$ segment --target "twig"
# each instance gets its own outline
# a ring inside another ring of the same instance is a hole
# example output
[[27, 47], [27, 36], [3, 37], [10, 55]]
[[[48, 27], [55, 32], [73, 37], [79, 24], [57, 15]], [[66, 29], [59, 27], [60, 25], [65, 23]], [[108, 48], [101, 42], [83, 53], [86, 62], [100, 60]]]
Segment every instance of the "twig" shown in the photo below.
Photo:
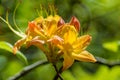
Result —
[[97, 61], [96, 63], [105, 65], [111, 68], [111, 67], [119, 65], [120, 67], [120, 60], [118, 61], [110, 61], [106, 59], [100, 57], [96, 57]]
[[[53, 80], [57, 80], [59, 78], [58, 74], [56, 74]], [[62, 72], [62, 70], [63, 66], [59, 69], [58, 73], [61, 74]]]
[[9, 80], [17, 80], [28, 73], [32, 70], [40, 66], [41, 65], [43, 65], [49, 62], [45, 61], [38, 61], [36, 62], [35, 63], [24, 68], [22, 69], [24, 70], [22, 70], [13, 76], [8, 79]]
[[59, 72], [56, 66], [56, 65], [53, 64], [54, 67], [56, 72], [57, 72], [55, 77], [54, 80], [58, 80], [56, 79], [60, 78], [60, 80], [63, 80], [60, 74], [61, 74], [60, 71]]
[[[39, 61], [35, 63], [24, 68], [22, 69], [24, 70], [22, 70], [13, 76], [8, 79], [9, 80], [17, 80], [22, 77], [24, 76], [31, 71], [36, 68], [40, 66], [41, 65], [43, 65], [49, 62], [46, 61]], [[100, 57], [96, 57], [97, 61], [96, 63], [108, 66], [109, 67], [111, 67], [119, 65], [120, 67], [120, 61], [109, 61], [106, 59]], [[58, 70], [56, 66], [57, 65], [53, 65], [57, 73], [54, 78], [53, 80], [57, 80], [59, 78], [62, 80], [63, 80], [61, 76], [60, 75], [62, 72], [62, 66], [58, 72]]]

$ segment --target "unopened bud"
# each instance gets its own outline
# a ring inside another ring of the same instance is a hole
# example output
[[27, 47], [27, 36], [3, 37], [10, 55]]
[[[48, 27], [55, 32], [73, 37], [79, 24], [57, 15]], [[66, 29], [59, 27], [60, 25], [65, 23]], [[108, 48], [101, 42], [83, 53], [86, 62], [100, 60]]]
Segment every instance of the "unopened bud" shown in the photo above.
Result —
[[58, 27], [59, 27], [64, 24], [66, 23], [64, 21], [61, 17], [60, 20], [58, 22]]
[[74, 26], [78, 32], [79, 30], [80, 32], [80, 24], [78, 19], [74, 16], [71, 18], [71, 20], [69, 24]]

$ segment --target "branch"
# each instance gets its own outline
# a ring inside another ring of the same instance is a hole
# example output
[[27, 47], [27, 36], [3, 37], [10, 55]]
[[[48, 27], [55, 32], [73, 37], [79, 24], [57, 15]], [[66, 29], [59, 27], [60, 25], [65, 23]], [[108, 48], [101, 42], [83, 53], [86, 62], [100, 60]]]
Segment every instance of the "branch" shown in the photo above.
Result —
[[40, 66], [41, 65], [43, 65], [49, 62], [45, 61], [40, 61], [42, 60], [35, 62], [35, 63], [28, 66], [24, 68], [19, 72], [13, 76], [8, 79], [9, 80], [17, 80], [28, 73], [32, 70]]
[[111, 68], [112, 67], [119, 65], [120, 67], [120, 60], [118, 61], [110, 61], [100, 57], [96, 57], [97, 61], [96, 63], [105, 65]]
[[[59, 78], [58, 74], [56, 74], [53, 80], [57, 80]], [[59, 69], [58, 73], [61, 74], [62, 72], [62, 70], [63, 66]], [[62, 80], [63, 80], [63, 79], [62, 78]]]
[[[9, 80], [17, 80], [23, 76], [24, 76], [31, 71], [36, 68], [40, 66], [41, 65], [43, 65], [49, 62], [45, 61], [37, 61], [37, 62], [28, 66], [24, 68], [19, 72], [13, 76], [8, 79]], [[96, 63], [99, 64], [105, 65], [111, 68], [111, 67], [119, 65], [120, 67], [120, 61], [110, 61], [106, 59], [100, 57], [96, 57], [97, 61]], [[54, 76], [54, 80], [58, 80], [56, 79], [61, 78], [61, 80], [62, 80], [61, 76], [60, 75], [62, 72], [62, 66], [59, 71], [57, 70], [57, 73], [55, 77]], [[58, 69], [55, 67], [57, 66], [53, 66], [56, 68], [54, 69]]]
[[62, 70], [61, 72], [62, 68], [59, 70], [57, 69], [56, 65], [53, 65], [55, 69], [56, 73], [56, 77], [55, 75], [54, 80], [58, 80], [59, 77], [61, 79], [59, 80], [63, 80], [60, 74], [61, 74]]

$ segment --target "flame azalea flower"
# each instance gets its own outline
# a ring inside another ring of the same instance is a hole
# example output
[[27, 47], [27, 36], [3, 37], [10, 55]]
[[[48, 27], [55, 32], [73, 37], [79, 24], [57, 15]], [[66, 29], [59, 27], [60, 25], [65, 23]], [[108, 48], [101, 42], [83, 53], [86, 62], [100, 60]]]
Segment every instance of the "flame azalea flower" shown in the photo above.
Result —
[[[89, 35], [85, 35], [78, 37], [78, 36], [77, 32], [73, 30], [70, 30], [64, 34], [63, 38], [64, 42], [60, 45], [59, 44], [60, 49], [64, 52], [63, 56], [64, 56], [63, 66], [63, 70], [67, 69], [73, 64], [74, 60], [82, 61], [89, 62], [96, 62], [96, 60], [93, 55], [89, 53], [89, 52], [85, 50], [86, 48], [89, 44], [91, 40], [91, 36]], [[71, 27], [73, 27], [72, 25]]]
[[[69, 24], [66, 24], [62, 26], [61, 33], [65, 33], [59, 36], [60, 37], [55, 37], [51, 39], [51, 42], [55, 44], [61, 51], [60, 51], [63, 55], [64, 59], [63, 64], [63, 70], [66, 70], [67, 69], [73, 64], [74, 60], [82, 61], [87, 62], [96, 62], [96, 60], [93, 55], [89, 53], [89, 52], [85, 50], [88, 45], [89, 45], [91, 40], [91, 36], [89, 35], [85, 35], [78, 37], [78, 32], [76, 27]], [[62, 37], [64, 38], [61, 38]]]
[[60, 26], [63, 24], [63, 20], [61, 20], [60, 16], [56, 15], [54, 16], [48, 16], [47, 18], [43, 18], [42, 16], [36, 19], [35, 20], [28, 23], [28, 27], [26, 31], [26, 37], [17, 41], [14, 46], [13, 50], [14, 54], [15, 54], [18, 49], [24, 44], [28, 44], [26, 45], [29, 46], [34, 45], [38, 47], [46, 54], [47, 58], [49, 58], [49, 61], [51, 61], [50, 58], [51, 60], [50, 56], [56, 56], [56, 55], [52, 49], [46, 49], [48, 48], [52, 48], [49, 40], [55, 36], [56, 36], [57, 32], [57, 30], [59, 27]]
[[[25, 33], [24, 33], [20, 31], [14, 20], [14, 23], [16, 27], [19, 31], [17, 31], [14, 29], [13, 29], [8, 20], [8, 13], [6, 16], [6, 20], [1, 17], [0, 18], [0, 19], [4, 21], [13, 32], [19, 36], [23, 38], [19, 40], [15, 43], [15, 44], [13, 48], [13, 53], [16, 54], [17, 50], [24, 44], [28, 45], [26, 46], [28, 47], [32, 45], [36, 46], [42, 50], [45, 54], [49, 62], [50, 62], [55, 65], [56, 65], [56, 62], [63, 56], [64, 59], [63, 64], [63, 69], [61, 70], [65, 70], [67, 69], [72, 65], [75, 60], [89, 62], [96, 62], [96, 60], [93, 55], [89, 53], [89, 52], [85, 50], [88, 45], [89, 45], [91, 40], [91, 36], [89, 35], [78, 36], [78, 32], [80, 31], [80, 24], [78, 20], [75, 16], [72, 17], [69, 23], [65, 23], [63, 19], [58, 15], [55, 14], [54, 10], [52, 10], [52, 6], [50, 12], [54, 14], [48, 16], [47, 12], [46, 15], [48, 17], [44, 18], [43, 16], [41, 16], [32, 21], [28, 23], [28, 25], [27, 29]], [[41, 11], [40, 15], [43, 15]], [[45, 11], [46, 13], [46, 10], [43, 10], [43, 12]]]
[[44, 19], [42, 16], [38, 18], [31, 22], [29, 22], [27, 31], [26, 32], [27, 35], [32, 37], [39, 36], [42, 38], [40, 39], [47, 39], [51, 37], [53, 35], [54, 35], [55, 32], [57, 28], [58, 22], [60, 20], [60, 16], [56, 15], [54, 17], [52, 16], [48, 16], [48, 17]]
[[33, 41], [35, 37], [39, 37], [40, 41], [41, 40], [47, 41], [50, 37], [54, 36], [54, 34], [57, 28], [58, 22], [60, 19], [61, 18], [57, 15], [53, 16], [55, 17], [51, 16], [48, 16], [48, 17], [44, 19], [42, 16], [36, 19], [35, 20], [28, 23], [28, 27], [26, 31], [26, 37], [22, 39], [17, 41], [15, 45], [16, 49], [14, 48], [15, 49], [14, 52], [15, 53], [17, 49], [18, 47], [19, 49], [21, 45], [27, 42], [32, 40], [33, 38]]
[[89, 62], [96, 62], [96, 60], [93, 55], [89, 53], [89, 52], [85, 50], [88, 45], [89, 45], [91, 40], [91, 36], [89, 35], [85, 35], [78, 37], [78, 32], [80, 29], [80, 25], [78, 20], [76, 19], [78, 18], [72, 17], [71, 21], [70, 22], [70, 23], [62, 25], [62, 27], [60, 31], [61, 34], [62, 32], [62, 35], [58, 35], [63, 37], [63, 39], [60, 39], [60, 37], [55, 37], [57, 38], [52, 39], [52, 42], [60, 48], [63, 53], [64, 60], [63, 63], [63, 70], [66, 70], [67, 69], [73, 64], [74, 60]]
[[93, 55], [89, 53], [89, 52], [85, 50], [86, 48], [89, 44], [91, 40], [91, 36], [89, 35], [85, 35], [78, 37], [78, 33], [80, 30], [80, 24], [76, 17], [72, 17], [71, 21], [69, 23], [65, 23], [63, 19], [60, 16], [56, 15], [54, 16], [48, 16], [47, 18], [43, 18], [42, 16], [35, 19], [35, 20], [28, 23], [28, 27], [26, 31], [26, 37], [23, 38], [17, 41], [14, 46], [13, 50], [14, 54], [15, 54], [18, 49], [24, 44], [27, 44], [28, 47], [32, 45], [34, 45], [41, 49], [46, 55], [49, 62], [56, 63], [58, 59], [59, 59], [62, 54], [64, 59], [63, 64], [63, 70], [67, 69], [73, 64], [74, 60], [90, 62], [96, 62], [96, 60]]

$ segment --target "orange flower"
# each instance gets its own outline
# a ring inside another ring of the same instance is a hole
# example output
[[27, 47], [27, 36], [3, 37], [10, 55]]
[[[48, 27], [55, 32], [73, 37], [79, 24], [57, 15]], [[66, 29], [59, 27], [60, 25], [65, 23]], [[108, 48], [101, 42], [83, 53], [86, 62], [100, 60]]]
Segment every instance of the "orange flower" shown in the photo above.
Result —
[[89, 52], [85, 50], [86, 48], [89, 44], [91, 40], [91, 36], [89, 35], [85, 35], [78, 37], [78, 34], [74, 31], [70, 30], [64, 34], [63, 39], [64, 41], [62, 45], [59, 45], [59, 48], [64, 52], [63, 57], [64, 57], [63, 66], [63, 70], [66, 70], [67, 69], [73, 64], [74, 60], [82, 61], [89, 62], [96, 62], [96, 60], [93, 55], [89, 53]]
[[42, 16], [38, 18], [33, 21], [28, 23], [28, 27], [26, 31], [26, 37], [22, 39], [17, 41], [14, 46], [13, 50], [14, 54], [15, 54], [18, 49], [23, 45], [21, 44], [27, 44], [28, 47], [32, 45], [34, 45], [41, 49], [46, 55], [49, 62], [56, 63], [58, 59], [59, 59], [62, 54], [64, 59], [63, 64], [63, 70], [65, 70], [67, 69], [73, 64], [74, 60], [89, 62], [96, 62], [96, 60], [93, 55], [89, 53], [89, 52], [85, 50], [86, 48], [89, 44], [91, 40], [91, 36], [89, 35], [85, 35], [78, 37], [78, 33], [80, 30], [80, 24], [77, 18], [76, 17], [72, 17], [71, 21], [69, 23], [65, 23], [63, 19], [59, 16], [58, 15], [52, 16], [51, 15], [46, 18], [43, 18]]
[[51, 43], [52, 38], [59, 36], [58, 37], [60, 36], [56, 35], [60, 33], [57, 32], [59, 28], [63, 23], [63, 20], [61, 23], [61, 19], [60, 16], [56, 15], [54, 16], [48, 16], [47, 18], [43, 18], [42, 16], [35, 19], [35, 20], [28, 23], [28, 27], [26, 31], [26, 37], [17, 41], [14, 46], [13, 51], [15, 55], [16, 53], [16, 51], [24, 44], [28, 45], [26, 46], [28, 47], [32, 45], [36, 46], [42, 50], [45, 54], [46, 55], [49, 62], [55, 63], [57, 60], [58, 51], [56, 51], [57, 46], [56, 49]]
[[79, 37], [78, 34], [79, 29], [80, 31], [80, 25], [78, 20], [74, 17], [73, 17], [70, 22], [71, 23], [69, 23], [62, 25], [63, 26], [59, 29], [58, 33], [59, 31], [59, 37], [55, 37], [50, 41], [53, 43], [62, 51], [60, 52], [63, 52], [64, 61], [63, 62], [63, 70], [66, 70], [67, 69], [73, 64], [74, 60], [89, 62], [96, 62], [96, 60], [93, 55], [89, 53], [89, 52], [85, 50], [88, 45], [89, 45], [91, 40], [91, 36], [89, 35], [84, 35]]

